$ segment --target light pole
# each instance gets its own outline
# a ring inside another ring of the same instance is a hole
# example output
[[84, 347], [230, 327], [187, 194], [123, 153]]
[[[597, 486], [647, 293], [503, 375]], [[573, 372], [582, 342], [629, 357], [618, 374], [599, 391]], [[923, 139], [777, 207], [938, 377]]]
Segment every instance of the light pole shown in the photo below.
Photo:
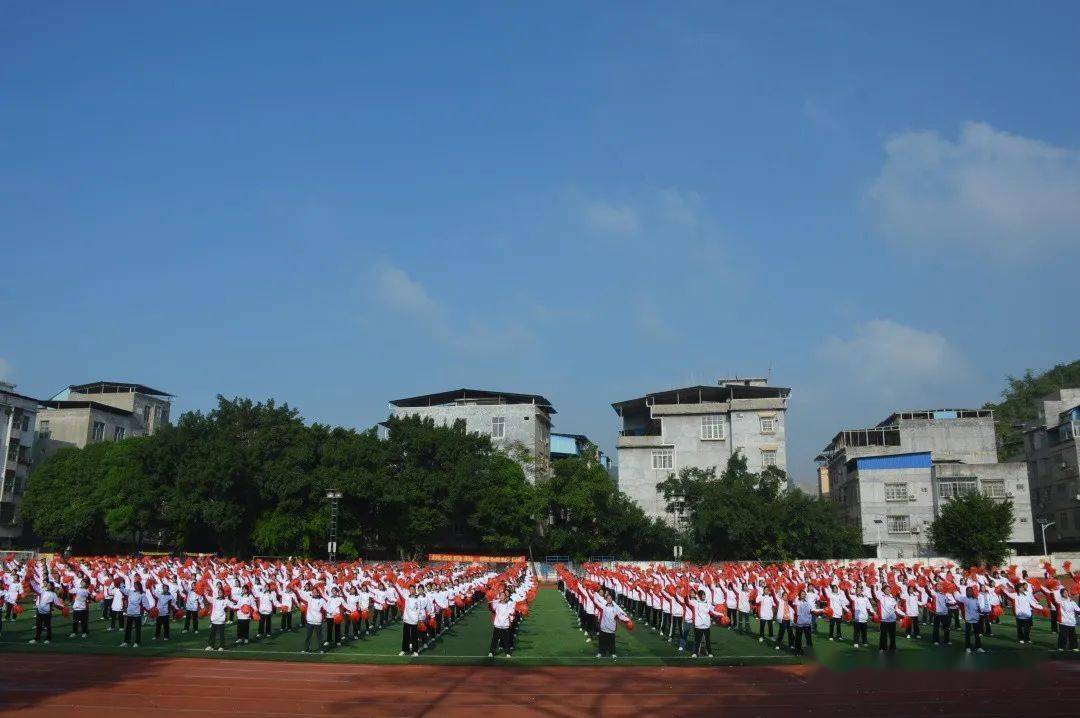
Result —
[[1048, 521], [1042, 518], [1039, 521], [1041, 527], [1043, 548], [1044, 550], [1044, 556], [1048, 556], [1047, 550], [1046, 537], [1045, 533], [1047, 528], [1051, 526], [1055, 525], [1056, 522], [1052, 521]]
[[676, 561], [680, 561], [683, 554], [683, 547], [680, 545], [676, 545], [673, 550], [673, 554]]
[[919, 558], [921, 554], [921, 547], [920, 540], [921, 528], [917, 525], [911, 528], [911, 532], [915, 535], [916, 545], [915, 554], [915, 558]]
[[333, 562], [336, 561], [337, 547], [338, 512], [338, 502], [343, 496], [342, 492], [335, 490], [329, 490], [326, 494], [330, 507], [330, 524], [327, 549], [329, 561]]
[[885, 522], [879, 518], [873, 519], [873, 523], [877, 525], [876, 531], [877, 537], [876, 553], [875, 558], [881, 558], [882, 546], [882, 542], [881, 525]]

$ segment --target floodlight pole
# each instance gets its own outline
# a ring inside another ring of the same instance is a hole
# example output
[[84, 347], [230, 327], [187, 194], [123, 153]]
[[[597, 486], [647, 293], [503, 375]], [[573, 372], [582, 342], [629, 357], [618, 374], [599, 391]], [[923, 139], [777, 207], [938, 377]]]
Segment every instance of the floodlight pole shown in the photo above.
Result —
[[328, 558], [330, 562], [336, 561], [337, 550], [338, 518], [338, 502], [343, 496], [342, 492], [335, 490], [329, 490], [326, 494], [330, 507], [330, 523], [327, 550], [328, 554]]
[[1046, 538], [1046, 529], [1052, 526], [1057, 522], [1052, 521], [1048, 521], [1045, 519], [1039, 519], [1040, 527], [1041, 525], [1042, 540], [1044, 552], [1044, 556], [1048, 556]]

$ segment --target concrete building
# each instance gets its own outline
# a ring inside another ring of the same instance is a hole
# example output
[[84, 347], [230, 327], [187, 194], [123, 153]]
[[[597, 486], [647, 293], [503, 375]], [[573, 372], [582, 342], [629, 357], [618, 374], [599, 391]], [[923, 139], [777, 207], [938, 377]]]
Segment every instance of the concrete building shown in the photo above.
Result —
[[1033, 531], [1026, 465], [1018, 462], [999, 463], [997, 459], [997, 437], [991, 410], [942, 409], [893, 413], [873, 428], [841, 430], [817, 458], [827, 472], [828, 498], [840, 506], [847, 518], [861, 528], [864, 544], [881, 558], [906, 558], [931, 555], [927, 530], [948, 498], [978, 490], [992, 498], [1014, 502], [1015, 519], [1010, 543], [1019, 545], [1033, 542]]
[[81, 448], [98, 441], [116, 441], [133, 437], [151, 435], [158, 427], [168, 424], [172, 395], [140, 384], [98, 381], [88, 384], [72, 385], [49, 400], [42, 402], [39, 412], [38, 443], [35, 453], [36, 460], [49, 456], [60, 448], [71, 447]]
[[33, 449], [36, 427], [37, 400], [15, 392], [12, 384], [0, 381], [0, 444], [4, 449], [0, 456], [0, 547], [11, 547], [22, 534], [21, 504], [33, 460]]
[[622, 421], [622, 428], [617, 439], [618, 486], [650, 516], [673, 522], [678, 518], [668, 512], [662, 495], [656, 485], [683, 468], [693, 467], [723, 471], [732, 455], [738, 451], [746, 458], [751, 471], [758, 472], [770, 466], [786, 471], [785, 415], [790, 388], [769, 386], [765, 378], [737, 379], [720, 379], [717, 385], [702, 385], [653, 393], [611, 405]]
[[829, 499], [829, 474], [827, 466], [822, 465], [818, 467], [818, 491], [820, 498]]
[[1080, 388], [1065, 388], [1039, 399], [1039, 418], [1024, 426], [1024, 452], [1032, 493], [1033, 512], [1036, 520], [1037, 541], [1041, 544], [1041, 524], [1054, 524], [1046, 529], [1047, 544], [1051, 550], [1080, 546], [1080, 447]]
[[465, 388], [399, 399], [390, 402], [390, 414], [395, 417], [418, 416], [432, 419], [438, 424], [449, 426], [461, 421], [468, 432], [485, 434], [491, 437], [493, 445], [513, 456], [521, 449], [527, 450], [529, 459], [521, 462], [527, 477], [532, 481], [548, 472], [551, 460], [551, 416], [557, 412], [547, 399], [539, 395], [489, 391]]

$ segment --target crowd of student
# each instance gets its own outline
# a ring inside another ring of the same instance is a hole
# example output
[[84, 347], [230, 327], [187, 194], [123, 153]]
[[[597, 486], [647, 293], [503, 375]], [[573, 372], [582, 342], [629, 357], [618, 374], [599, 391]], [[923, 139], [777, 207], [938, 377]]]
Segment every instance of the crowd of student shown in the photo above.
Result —
[[1073, 575], [1068, 561], [1060, 573], [1047, 563], [1039, 577], [1011, 566], [1005, 570], [964, 569], [951, 565], [803, 562], [782, 564], [735, 563], [701, 567], [686, 565], [677, 567], [616, 565], [610, 568], [586, 563], [582, 577], [558, 568], [559, 587], [577, 614], [587, 642], [596, 637], [602, 646], [598, 655], [612, 655], [617, 618], [631, 627], [634, 616], [677, 646], [678, 651], [691, 650], [691, 656], [712, 655], [710, 631], [714, 621], [733, 631], [750, 634], [756, 629], [758, 641], [800, 654], [812, 644], [819, 622], [827, 622], [829, 641], [844, 641], [845, 625], [854, 647], [870, 647], [869, 624], [877, 624], [877, 646], [880, 651], [895, 651], [898, 632], [909, 640], [927, 635], [936, 646], [952, 645], [952, 632], [962, 629], [967, 652], [985, 652], [981, 636], [991, 634], [1006, 609], [1015, 616], [1017, 642], [1030, 645], [1034, 615], [1049, 617], [1049, 630], [1057, 634], [1057, 650], [1078, 651], [1076, 628], [1080, 571]]
[[35, 630], [31, 644], [48, 644], [53, 638], [53, 619], [57, 613], [70, 620], [70, 639], [87, 638], [91, 629], [91, 611], [98, 610], [106, 632], [123, 631], [122, 647], [137, 648], [143, 641], [144, 624], [155, 627], [151, 640], [170, 641], [173, 621], [184, 634], [208, 628], [207, 650], [225, 651], [227, 626], [234, 627], [234, 644], [240, 645], [296, 630], [304, 630], [303, 652], [322, 652], [378, 632], [398, 620], [402, 621], [401, 655], [418, 655], [477, 603], [487, 597], [495, 626], [491, 653], [496, 651], [496, 637], [509, 656], [516, 627], [535, 592], [532, 576], [520, 563], [497, 575], [489, 565], [457, 564], [422, 567], [412, 564], [327, 563], [302, 561], [241, 561], [210, 558], [100, 557], [19, 561], [9, 554], [0, 566], [0, 619], [12, 620], [24, 611], [23, 599], [33, 599]]

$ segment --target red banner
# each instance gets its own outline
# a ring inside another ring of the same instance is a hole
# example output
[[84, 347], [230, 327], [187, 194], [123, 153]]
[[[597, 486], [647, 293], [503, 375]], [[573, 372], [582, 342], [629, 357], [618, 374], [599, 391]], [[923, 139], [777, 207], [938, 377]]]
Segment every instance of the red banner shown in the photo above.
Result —
[[428, 555], [428, 562], [452, 562], [467, 563], [471, 562], [480, 563], [516, 563], [525, 561], [525, 556], [495, 556], [473, 555], [445, 554], [439, 554], [433, 553]]

